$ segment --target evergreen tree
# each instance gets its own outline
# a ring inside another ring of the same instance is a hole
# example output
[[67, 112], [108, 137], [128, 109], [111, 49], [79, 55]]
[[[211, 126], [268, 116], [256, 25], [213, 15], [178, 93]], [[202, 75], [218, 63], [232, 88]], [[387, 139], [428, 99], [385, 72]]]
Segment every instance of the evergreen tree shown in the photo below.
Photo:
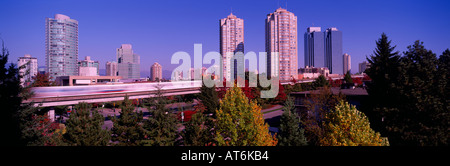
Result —
[[211, 128], [207, 123], [207, 117], [203, 114], [200, 112], [198, 112], [193, 115], [192, 114], [192, 119], [186, 123], [184, 133], [183, 131], [184, 145], [187, 146], [204, 146], [211, 142], [212, 142], [211, 137], [211, 131], [210, 133]]
[[215, 86], [210, 88], [206, 87], [202, 82], [202, 86], [200, 89], [200, 94], [198, 98], [200, 99], [204, 106], [206, 106], [206, 112], [203, 113], [208, 114], [213, 114], [214, 117], [215, 112], [218, 108], [219, 104], [219, 100], [217, 91]]
[[249, 101], [243, 92], [236, 85], [227, 91], [224, 97], [220, 102], [220, 106], [216, 113], [217, 118], [214, 130], [215, 130], [215, 139], [218, 143], [219, 146], [274, 146], [277, 144], [277, 140], [275, 136], [270, 135], [268, 128], [269, 126], [264, 121], [260, 106], [254, 101]]
[[349, 84], [353, 84], [353, 81], [351, 77], [350, 71], [346, 71], [348, 72], [344, 75], [344, 81]]
[[328, 87], [329, 85], [329, 83], [325, 77], [326, 76], [320, 75], [318, 78], [317, 77], [313, 83], [315, 88], [322, 87]]
[[300, 123], [300, 118], [296, 112], [293, 100], [291, 97], [289, 97], [288, 96], [283, 109], [284, 111], [281, 117], [280, 128], [278, 134], [278, 145], [281, 146], [305, 146], [307, 145], [307, 141], [304, 135], [304, 130], [299, 127]]
[[142, 126], [143, 116], [143, 112], [135, 112], [131, 100], [128, 99], [127, 95], [120, 106], [120, 114], [119, 118], [115, 117], [108, 117], [113, 121], [113, 126], [111, 130], [112, 134], [111, 140], [115, 145], [122, 146], [135, 146], [142, 145], [141, 141], [145, 138], [146, 133]]
[[67, 131], [64, 136], [65, 140], [69, 145], [78, 146], [106, 146], [110, 139], [111, 135], [109, 131], [101, 128], [104, 123], [104, 117], [99, 114], [97, 110], [91, 111], [92, 107], [90, 104], [82, 102], [75, 106], [75, 110], [70, 116], [66, 123], [67, 127], [66, 128]]
[[392, 41], [388, 39], [387, 35], [383, 33], [376, 43], [376, 48], [371, 56], [366, 59], [371, 64], [370, 68], [366, 69], [366, 74], [373, 80], [367, 84], [367, 91], [369, 95], [369, 102], [363, 109], [368, 115], [371, 119], [371, 123], [374, 125], [374, 129], [381, 131], [382, 134], [384, 130], [381, 126], [382, 117], [380, 113], [380, 109], [384, 109], [388, 110], [394, 107], [398, 103], [397, 97], [399, 94], [397, 86], [397, 82], [401, 68], [399, 63], [400, 57], [399, 52], [395, 50], [396, 46], [391, 46]]
[[450, 119], [448, 112], [449, 105], [448, 100], [448, 93], [443, 89], [448, 89], [446, 84], [439, 81], [443, 77], [435, 77], [441, 75], [447, 75], [448, 73], [438, 73], [439, 63], [435, 54], [430, 50], [425, 49], [422, 42], [416, 41], [413, 45], [409, 46], [403, 57], [400, 59], [401, 71], [396, 85], [398, 89], [398, 94], [395, 107], [388, 109], [379, 109], [384, 119], [383, 124], [393, 145], [418, 145], [422, 146], [439, 145], [448, 145], [449, 141], [448, 128], [448, 122]]
[[0, 104], [1, 108], [2, 116], [0, 116], [0, 129], [2, 132], [2, 136], [0, 142], [1, 145], [6, 146], [11, 146], [24, 145], [26, 142], [21, 141], [22, 135], [21, 121], [19, 115], [21, 109], [26, 109], [28, 105], [24, 108], [21, 104], [25, 96], [21, 93], [25, 90], [20, 84], [20, 80], [22, 77], [19, 73], [19, 69], [24, 67], [17, 68], [14, 64], [7, 65], [9, 54], [9, 52], [2, 41], [2, 49], [0, 55]]
[[174, 114], [173, 115], [167, 107], [166, 109], [166, 104], [170, 102], [163, 95], [161, 89], [163, 87], [158, 84], [156, 87], [157, 88], [157, 92], [155, 96], [152, 101], [151, 105], [148, 110], [152, 110], [153, 115], [146, 121], [144, 127], [148, 132], [148, 140], [145, 141], [145, 145], [154, 146], [173, 146], [177, 137], [177, 120]]
[[450, 110], [450, 97], [447, 96], [450, 94], [450, 50], [446, 49], [439, 58], [438, 63], [438, 72], [436, 72], [435, 76], [435, 80], [438, 81], [436, 87], [438, 92], [444, 92], [442, 93], [438, 93], [441, 95], [439, 96], [442, 100], [442, 103], [444, 103], [447, 110]]
[[[371, 57], [369, 61], [373, 65], [365, 71], [372, 78], [372, 82], [368, 85], [368, 89], [370, 104], [365, 108], [369, 114], [375, 127], [373, 129], [380, 129], [382, 135], [388, 135], [391, 145], [448, 145], [448, 125], [449, 115], [448, 85], [447, 81], [448, 73], [445, 68], [448, 63], [442, 63], [432, 51], [425, 49], [422, 42], [416, 41], [413, 45], [409, 46], [403, 57], [399, 57], [397, 52], [393, 52], [395, 47], [391, 47], [384, 33], [377, 43], [376, 55]], [[447, 56], [443, 55], [442, 62]]]
[[380, 134], [371, 129], [369, 121], [365, 114], [359, 111], [353, 106], [341, 100], [337, 106], [336, 106], [334, 111], [327, 114], [326, 117], [327, 120], [323, 122], [324, 130], [324, 136], [320, 138], [320, 145], [323, 146], [389, 146], [389, 143], [386, 137], [381, 137]]

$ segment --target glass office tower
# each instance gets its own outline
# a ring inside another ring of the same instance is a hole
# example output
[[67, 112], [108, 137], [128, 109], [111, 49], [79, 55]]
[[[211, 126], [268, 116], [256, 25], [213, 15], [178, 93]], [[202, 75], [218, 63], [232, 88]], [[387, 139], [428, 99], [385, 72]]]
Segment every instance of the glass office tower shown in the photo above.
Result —
[[321, 67], [325, 67], [325, 61], [324, 40], [324, 33], [322, 32], [320, 27], [308, 27], [306, 32], [304, 36], [304, 60], [305, 67], [307, 66], [312, 67], [316, 67], [320, 68]]
[[325, 65], [330, 71], [330, 73], [335, 74], [346, 74], [342, 72], [344, 71], [343, 64], [343, 57], [342, 59], [343, 54], [342, 47], [343, 49], [342, 40], [342, 32], [340, 31], [336, 28], [332, 27], [333, 28], [328, 28], [325, 32]]
[[71, 18], [65, 15], [60, 14], [56, 14], [54, 18], [46, 18], [46, 57], [45, 61], [46, 67], [46, 73], [49, 73], [53, 80], [60, 76], [69, 76], [78, 75], [78, 21]]

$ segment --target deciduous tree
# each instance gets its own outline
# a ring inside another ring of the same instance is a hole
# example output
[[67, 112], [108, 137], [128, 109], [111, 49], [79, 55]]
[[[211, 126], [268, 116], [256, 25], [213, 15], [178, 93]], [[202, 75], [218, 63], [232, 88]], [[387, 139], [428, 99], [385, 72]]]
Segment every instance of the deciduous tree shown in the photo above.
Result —
[[277, 139], [269, 133], [268, 126], [264, 121], [261, 111], [261, 107], [254, 101], [249, 101], [238, 87], [235, 86], [228, 90], [223, 98], [220, 102], [220, 107], [216, 114], [217, 116], [215, 128], [215, 138], [219, 146], [275, 146], [277, 143]]
[[370, 124], [368, 119], [365, 114], [359, 111], [353, 106], [341, 100], [333, 112], [328, 113], [326, 116], [326, 121], [322, 122], [324, 127], [324, 132], [323, 137], [320, 137], [320, 145], [323, 146], [389, 146], [388, 139], [385, 137], [381, 137], [380, 133], [376, 132], [370, 128]]

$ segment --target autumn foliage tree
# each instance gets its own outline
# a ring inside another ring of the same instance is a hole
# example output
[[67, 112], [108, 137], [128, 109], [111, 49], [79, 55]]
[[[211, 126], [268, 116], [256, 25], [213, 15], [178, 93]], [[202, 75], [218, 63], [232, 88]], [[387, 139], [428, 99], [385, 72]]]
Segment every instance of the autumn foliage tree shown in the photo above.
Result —
[[327, 120], [323, 122], [324, 132], [323, 137], [320, 137], [320, 145], [323, 146], [389, 146], [388, 139], [385, 137], [381, 137], [380, 133], [376, 132], [370, 128], [370, 124], [368, 119], [365, 114], [359, 111], [353, 106], [341, 100], [333, 112], [328, 113], [325, 118]]
[[333, 94], [329, 87], [325, 87], [310, 94], [310, 97], [306, 100], [305, 104], [308, 111], [303, 112], [301, 116], [305, 131], [306, 137], [307, 135], [308, 143], [314, 145], [319, 145], [319, 139], [324, 136], [324, 131], [323, 122], [326, 121], [326, 115], [333, 111], [335, 107], [341, 100], [345, 100], [345, 96], [341, 94]]
[[264, 121], [260, 106], [253, 100], [249, 101], [240, 88], [235, 86], [228, 90], [223, 98], [220, 102], [220, 108], [216, 112], [217, 119], [215, 125], [215, 139], [219, 146], [275, 146], [277, 143], [277, 139], [269, 133], [268, 126]]
[[47, 73], [45, 74], [37, 73], [37, 75], [33, 78], [33, 82], [32, 87], [44, 87], [53, 86], [57, 86], [57, 83], [53, 81], [51, 81], [52, 77]]

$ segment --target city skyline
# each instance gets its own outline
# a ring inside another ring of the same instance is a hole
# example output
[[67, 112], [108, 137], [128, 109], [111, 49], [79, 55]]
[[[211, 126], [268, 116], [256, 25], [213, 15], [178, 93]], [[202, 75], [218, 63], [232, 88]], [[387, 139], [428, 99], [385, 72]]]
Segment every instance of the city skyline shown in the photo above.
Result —
[[[136, 1], [130, 2], [125, 5], [116, 2], [104, 1], [95, 1], [90, 5], [86, 5], [87, 1], [72, 3], [68, 1], [60, 2], [46, 1], [42, 2], [14, 1], [1, 1], [6, 10], [0, 11], [0, 21], [10, 23], [9, 25], [0, 27], [0, 37], [11, 52], [10, 63], [14, 63], [17, 58], [26, 54], [30, 54], [37, 58], [40, 66], [45, 66], [45, 32], [45, 18], [49, 18], [57, 14], [63, 14], [80, 22], [79, 29], [79, 49], [78, 58], [90, 56], [100, 62], [101, 69], [106, 62], [115, 60], [115, 48], [122, 43], [131, 43], [135, 51], [141, 55], [141, 71], [149, 72], [148, 67], [155, 62], [161, 63], [167, 71], [174, 69], [177, 65], [170, 64], [170, 56], [177, 51], [185, 51], [193, 53], [193, 43], [203, 43], [203, 52], [214, 51], [219, 51], [217, 20], [229, 14], [233, 7], [233, 13], [246, 21], [245, 36], [246, 40], [245, 51], [264, 52], [264, 17], [279, 7], [286, 7], [279, 1], [260, 1], [256, 4], [249, 1], [240, 3], [236, 1], [212, 2], [199, 1], [170, 3], [166, 2], [144, 2]], [[450, 44], [450, 32], [444, 30], [450, 25], [448, 21], [450, 14], [445, 9], [443, 3], [449, 3], [442, 1], [420, 2], [416, 1], [372, 2], [347, 1], [341, 2], [317, 2], [319, 7], [315, 9], [307, 8], [309, 2], [288, 1], [287, 9], [298, 17], [298, 31], [302, 34], [306, 31], [306, 27], [314, 26], [323, 27], [336, 27], [345, 33], [343, 52], [352, 55], [352, 68], [357, 68], [359, 63], [365, 60], [365, 56], [371, 55], [375, 47], [375, 40], [384, 32], [390, 36], [397, 50], [402, 52], [416, 40], [420, 40], [437, 54], [441, 54]], [[299, 40], [298, 45], [298, 67], [304, 66], [304, 55], [303, 40]], [[413, 19], [427, 20], [427, 24], [414, 23]], [[126, 12], [115, 12], [118, 8], [123, 6]], [[162, 11], [169, 11], [165, 15], [155, 14]], [[119, 20], [124, 22], [124, 26], [115, 24]], [[189, 22], [193, 23], [188, 26], [178, 26]], [[154, 20], [162, 26], [153, 25]], [[106, 4], [105, 9], [96, 10]], [[383, 11], [381, 15], [377, 15], [377, 11]], [[423, 12], [414, 12], [420, 8]], [[170, 18], [172, 21], [162, 21]]]

